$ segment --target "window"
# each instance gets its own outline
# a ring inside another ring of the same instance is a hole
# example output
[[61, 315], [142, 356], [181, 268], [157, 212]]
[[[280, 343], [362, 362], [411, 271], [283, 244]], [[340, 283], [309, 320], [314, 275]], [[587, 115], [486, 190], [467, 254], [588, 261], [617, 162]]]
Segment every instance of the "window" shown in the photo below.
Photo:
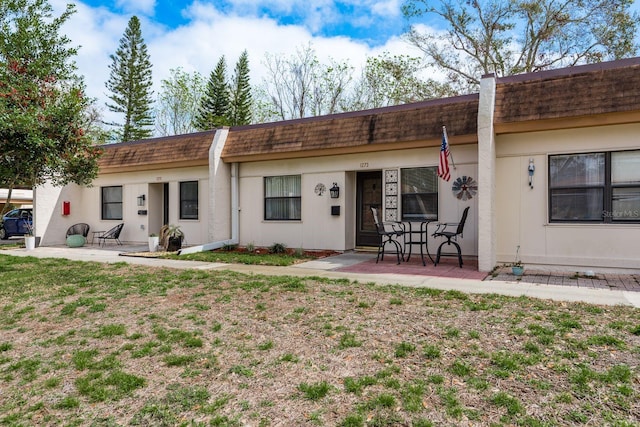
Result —
[[122, 201], [122, 186], [112, 186], [110, 187], [102, 187], [101, 189], [102, 197], [101, 195], [102, 205], [102, 220], [122, 220], [123, 216]]
[[301, 220], [301, 175], [292, 175], [286, 176], [264, 177], [264, 184], [265, 204], [264, 217], [265, 220]]
[[198, 195], [198, 181], [189, 181], [185, 182], [180, 182], [180, 219], [198, 219], [198, 204], [199, 200]]
[[437, 219], [438, 211], [438, 180], [436, 167], [423, 167], [419, 168], [409, 168], [401, 170], [401, 190], [402, 220], [409, 221], [420, 221], [428, 219]]
[[640, 151], [622, 151], [568, 155], [554, 155], [549, 157], [550, 209], [550, 222], [608, 222], [640, 221]]

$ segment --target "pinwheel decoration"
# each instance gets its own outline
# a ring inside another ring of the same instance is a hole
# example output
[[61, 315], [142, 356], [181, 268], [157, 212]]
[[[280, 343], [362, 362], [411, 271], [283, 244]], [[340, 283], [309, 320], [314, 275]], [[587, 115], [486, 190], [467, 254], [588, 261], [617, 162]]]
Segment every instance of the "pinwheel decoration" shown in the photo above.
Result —
[[453, 183], [452, 187], [452, 191], [455, 197], [460, 200], [464, 201], [472, 199], [477, 193], [478, 188], [476, 181], [471, 177], [467, 176], [463, 176], [457, 178]]

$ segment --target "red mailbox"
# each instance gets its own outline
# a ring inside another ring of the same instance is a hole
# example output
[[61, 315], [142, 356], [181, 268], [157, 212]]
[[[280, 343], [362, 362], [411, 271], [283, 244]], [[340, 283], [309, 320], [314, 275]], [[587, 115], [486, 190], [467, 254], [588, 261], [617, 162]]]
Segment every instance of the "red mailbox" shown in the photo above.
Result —
[[70, 215], [70, 201], [63, 201], [62, 208], [62, 215], [66, 216], [69, 215]]

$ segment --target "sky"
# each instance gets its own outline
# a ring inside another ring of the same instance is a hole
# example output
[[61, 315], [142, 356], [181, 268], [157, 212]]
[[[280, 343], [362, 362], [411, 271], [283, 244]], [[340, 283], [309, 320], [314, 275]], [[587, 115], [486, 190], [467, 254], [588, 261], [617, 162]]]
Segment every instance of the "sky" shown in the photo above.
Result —
[[[154, 91], [157, 96], [161, 80], [169, 77], [171, 69], [180, 67], [186, 72], [199, 71], [206, 79], [224, 54], [230, 74], [243, 49], [248, 51], [252, 85], [260, 84], [265, 74], [265, 54], [290, 56], [298, 50], [311, 45], [322, 62], [330, 60], [347, 61], [354, 67], [363, 66], [368, 56], [377, 56], [383, 53], [421, 56], [420, 52], [401, 37], [408, 27], [401, 11], [402, 0], [198, 0], [192, 1], [162, 0], [86, 0], [73, 2], [77, 11], [61, 30], [72, 40], [72, 45], [80, 47], [76, 60], [79, 74], [84, 76], [88, 96], [98, 99], [98, 106], [102, 107], [105, 120], [118, 120], [104, 106], [107, 99], [105, 84], [109, 76], [110, 55], [114, 54], [130, 18], [135, 15], [140, 19], [142, 36], [147, 46], [153, 68]], [[49, 0], [58, 15], [66, 6], [69, 0]]]
[[[130, 18], [135, 15], [140, 19], [142, 36], [147, 46], [153, 68], [154, 95], [158, 94], [161, 80], [168, 78], [171, 70], [180, 67], [187, 72], [197, 71], [207, 78], [222, 55], [226, 58], [228, 73], [231, 74], [239, 56], [245, 48], [248, 52], [251, 82], [253, 86], [261, 84], [265, 74], [265, 54], [290, 56], [299, 50], [311, 45], [321, 62], [328, 63], [331, 58], [339, 62], [348, 61], [350, 65], [357, 68], [364, 65], [367, 57], [375, 57], [387, 52], [393, 55], [408, 55], [421, 58], [422, 53], [403, 39], [402, 34], [407, 31], [407, 23], [401, 12], [402, 0], [110, 0], [85, 0], [73, 2], [77, 11], [61, 29], [80, 50], [76, 59], [79, 74], [84, 77], [88, 96], [96, 99], [106, 121], [120, 121], [121, 117], [109, 112], [105, 105], [107, 94], [105, 83], [109, 77], [110, 55], [115, 53]], [[71, 0], [48, 0], [58, 15]], [[421, 31], [438, 32], [438, 22], [421, 22]], [[640, 12], [640, 0], [636, 0], [631, 9]]]

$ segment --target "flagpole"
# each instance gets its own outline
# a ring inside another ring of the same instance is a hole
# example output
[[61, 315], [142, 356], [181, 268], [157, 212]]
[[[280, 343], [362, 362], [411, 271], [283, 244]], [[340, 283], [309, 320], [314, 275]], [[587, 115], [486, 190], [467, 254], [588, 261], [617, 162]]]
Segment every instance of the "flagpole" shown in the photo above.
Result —
[[449, 146], [449, 151], [448, 149], [449, 155], [450, 159], [451, 157], [451, 162], [454, 170], [455, 169], [456, 169], [455, 163], [453, 158], [451, 150], [450, 145], [448, 142], [448, 138], [446, 130], [446, 126], [443, 125], [443, 134], [444, 134], [447, 141], [447, 145]]

